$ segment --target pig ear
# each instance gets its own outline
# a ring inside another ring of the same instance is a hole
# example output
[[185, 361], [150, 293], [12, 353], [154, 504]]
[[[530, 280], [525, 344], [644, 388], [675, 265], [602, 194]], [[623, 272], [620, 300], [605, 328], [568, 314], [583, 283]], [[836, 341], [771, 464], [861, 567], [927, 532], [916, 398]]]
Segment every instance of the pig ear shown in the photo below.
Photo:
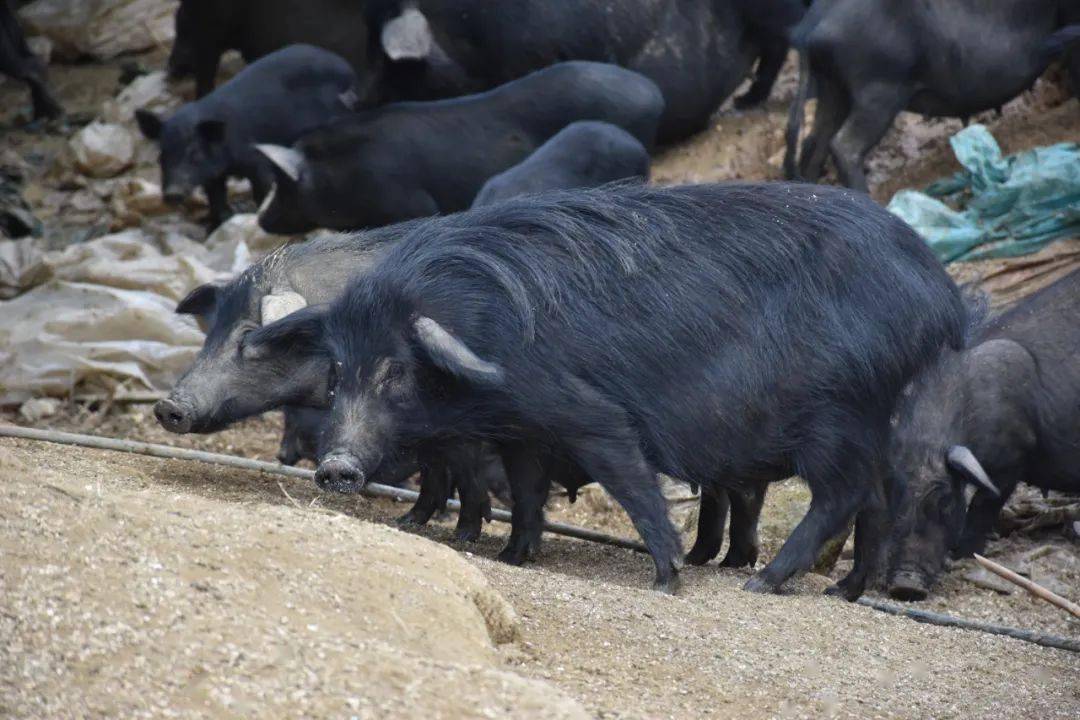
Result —
[[197, 127], [200, 136], [208, 143], [220, 143], [224, 141], [225, 137], [225, 125], [224, 121], [218, 120], [206, 120], [199, 123]]
[[434, 42], [429, 24], [424, 14], [414, 7], [407, 7], [401, 14], [389, 21], [383, 26], [380, 37], [383, 50], [392, 61], [411, 60], [423, 60], [429, 56]]
[[294, 182], [298, 181], [305, 162], [303, 154], [291, 148], [272, 144], [256, 144], [255, 148], [268, 159], [280, 173]]
[[136, 109], [135, 116], [139, 129], [147, 139], [155, 141], [159, 139], [161, 132], [164, 123], [160, 117], [151, 111], [143, 109]]
[[301, 309], [249, 333], [245, 337], [242, 352], [244, 359], [258, 359], [287, 352], [293, 352], [305, 355], [313, 355], [323, 352], [324, 325], [325, 311], [323, 307], [315, 306]]
[[176, 314], [183, 314], [199, 316], [205, 316], [215, 307], [221, 287], [211, 282], [197, 287], [188, 294], [185, 298], [180, 301], [175, 310]]
[[996, 496], [1001, 496], [1000, 491], [991, 481], [988, 475], [969, 448], [961, 445], [957, 445], [950, 448], [947, 452], [946, 462], [949, 469], [971, 485], [975, 487], [984, 489]]
[[261, 325], [265, 326], [277, 321], [307, 306], [307, 301], [303, 296], [295, 292], [287, 291], [264, 296], [261, 301]]
[[413, 325], [417, 340], [438, 367], [447, 372], [472, 382], [485, 385], [497, 385], [503, 381], [503, 370], [497, 365], [479, 358], [466, 344], [446, 330], [433, 319], [426, 317], [418, 317]]

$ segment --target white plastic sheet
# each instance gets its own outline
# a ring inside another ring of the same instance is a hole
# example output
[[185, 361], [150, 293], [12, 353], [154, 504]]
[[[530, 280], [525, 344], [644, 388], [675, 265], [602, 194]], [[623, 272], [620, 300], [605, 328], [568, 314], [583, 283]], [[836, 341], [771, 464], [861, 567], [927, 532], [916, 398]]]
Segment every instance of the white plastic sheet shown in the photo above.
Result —
[[[122, 385], [127, 391], [167, 390], [193, 359], [204, 339], [192, 318], [174, 314], [176, 302], [197, 285], [230, 277], [282, 241], [258, 230], [255, 215], [237, 215], [201, 244], [175, 234], [158, 241], [139, 230], [128, 230], [54, 252], [26, 255], [30, 246], [8, 241], [0, 243], [0, 291], [18, 292], [32, 281], [35, 287], [0, 305], [0, 404], [16, 404], [32, 397], [109, 392]], [[5, 280], [3, 259], [9, 255], [20, 258], [10, 275], [15, 280]]]

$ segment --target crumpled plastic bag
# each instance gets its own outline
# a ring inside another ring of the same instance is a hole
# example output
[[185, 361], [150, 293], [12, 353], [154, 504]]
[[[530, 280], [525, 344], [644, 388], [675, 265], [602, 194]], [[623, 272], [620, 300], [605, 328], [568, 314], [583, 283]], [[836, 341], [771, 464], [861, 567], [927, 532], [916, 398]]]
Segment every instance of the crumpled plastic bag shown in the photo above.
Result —
[[[201, 244], [174, 233], [158, 242], [140, 230], [125, 231], [35, 256], [32, 261], [19, 264], [21, 274], [8, 285], [25, 289], [27, 274], [32, 274], [36, 286], [11, 300], [0, 303], [0, 405], [18, 404], [34, 396], [110, 392], [122, 384], [128, 391], [168, 389], [192, 362], [204, 338], [192, 318], [175, 314], [176, 303], [197, 285], [231, 277], [283, 240], [257, 231], [255, 215], [237, 215]], [[249, 241], [260, 246], [252, 251]]]
[[152, 245], [140, 230], [128, 230], [80, 244], [70, 246], [64, 250], [48, 254], [43, 260], [50, 278], [100, 285], [121, 289], [148, 291], [175, 302], [182, 298], [193, 286], [218, 279], [222, 273], [205, 264], [191, 253], [165, 255]]
[[1062, 143], [1005, 157], [990, 132], [983, 125], [973, 125], [954, 135], [950, 142], [959, 161], [965, 169], [953, 176], [934, 183], [924, 192], [904, 190], [894, 196], [888, 208], [920, 233], [943, 262], [962, 261], [1019, 256], [1035, 252], [1056, 240], [1080, 236], [1080, 143]]
[[54, 43], [53, 53], [58, 58], [72, 60], [87, 56], [100, 60], [110, 59], [121, 54], [171, 46], [175, 33], [174, 16], [179, 0], [36, 0], [18, 11], [20, 19], [30, 35], [44, 35]]
[[174, 314], [175, 301], [151, 292], [121, 289], [98, 284], [53, 280], [5, 304], [0, 319], [0, 403], [13, 404], [41, 395], [62, 396], [75, 390], [108, 392], [120, 382], [132, 389], [160, 389], [169, 387], [191, 362], [204, 337], [190, 318]]

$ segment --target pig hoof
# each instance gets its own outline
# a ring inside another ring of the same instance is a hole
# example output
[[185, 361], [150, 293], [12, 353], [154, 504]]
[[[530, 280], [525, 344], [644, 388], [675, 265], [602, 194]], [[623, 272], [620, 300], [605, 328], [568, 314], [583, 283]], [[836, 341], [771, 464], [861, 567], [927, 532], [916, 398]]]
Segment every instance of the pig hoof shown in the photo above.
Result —
[[758, 575], [754, 575], [744, 584], [743, 589], [746, 591], [761, 594], [772, 594], [778, 592], [778, 587], [772, 583]]
[[421, 526], [425, 525], [430, 516], [424, 517], [418, 513], [414, 512], [414, 510], [410, 510], [396, 520], [397, 524], [404, 526]]
[[513, 566], [519, 566], [524, 564], [528, 558], [526, 553], [515, 547], [507, 547], [497, 555], [497, 559], [502, 562], [506, 563]]
[[854, 602], [862, 595], [865, 588], [865, 582], [863, 578], [852, 572], [825, 590], [825, 595], [832, 596], [841, 597], [850, 602]]
[[681, 585], [680, 577], [677, 572], [672, 572], [665, 577], [658, 576], [653, 583], [653, 589], [664, 594], [672, 595], [676, 595]]
[[749, 551], [742, 551], [731, 548], [720, 563], [720, 566], [731, 568], [754, 567], [756, 563], [758, 553], [756, 549]]
[[539, 538], [531, 540], [518, 537], [511, 537], [506, 547], [499, 554], [497, 559], [510, 565], [519, 566], [534, 559], [539, 549]]
[[832, 585], [826, 589], [824, 594], [828, 596], [841, 597], [849, 602], [854, 602], [863, 594], [862, 589], [851, 585], [845, 585], [840, 582]]
[[718, 555], [720, 547], [709, 543], [695, 543], [692, 549], [685, 555], [685, 564], [700, 566], [706, 564]]
[[461, 542], [474, 542], [479, 539], [481, 532], [479, 527], [470, 527], [460, 528], [460, 527], [455, 530], [454, 537], [455, 540]]

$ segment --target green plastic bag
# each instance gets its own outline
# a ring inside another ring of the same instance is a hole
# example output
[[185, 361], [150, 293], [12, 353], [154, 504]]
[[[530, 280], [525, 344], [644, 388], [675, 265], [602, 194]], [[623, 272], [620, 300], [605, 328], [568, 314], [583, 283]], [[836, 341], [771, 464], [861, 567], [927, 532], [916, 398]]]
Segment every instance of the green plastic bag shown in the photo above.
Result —
[[1019, 256], [1037, 251], [1057, 239], [1080, 236], [1080, 143], [1062, 143], [1005, 157], [993, 137], [983, 125], [972, 125], [953, 136], [950, 141], [957, 158], [965, 169], [953, 176], [933, 183], [923, 192], [908, 190], [897, 192], [887, 207], [919, 232], [943, 262]]

